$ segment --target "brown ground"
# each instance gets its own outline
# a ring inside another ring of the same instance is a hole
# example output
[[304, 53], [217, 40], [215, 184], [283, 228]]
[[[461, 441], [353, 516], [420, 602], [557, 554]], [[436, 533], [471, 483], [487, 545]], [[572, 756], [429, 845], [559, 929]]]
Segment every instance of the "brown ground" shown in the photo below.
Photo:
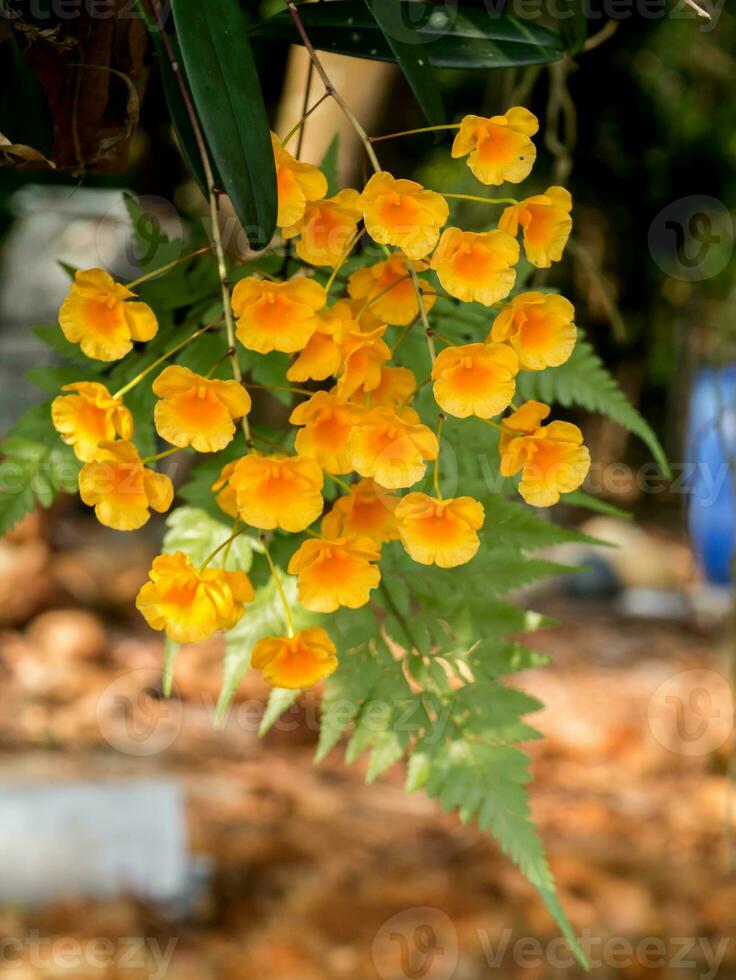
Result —
[[[215, 643], [185, 652], [176, 670], [180, 699], [167, 704], [145, 693], [157, 684], [162, 645], [126, 617], [148, 556], [145, 542], [112, 553], [103, 539], [49, 550], [39, 527], [29, 525], [10, 542], [0, 542], [0, 591], [6, 626], [0, 649], [0, 778], [8, 780], [176, 774], [186, 788], [192, 848], [212, 861], [213, 880], [182, 922], [130, 899], [94, 904], [71, 901], [39, 912], [0, 908], [0, 940], [36, 929], [46, 938], [140, 937], [176, 942], [169, 980], [370, 980], [576, 977], [555, 941], [556, 929], [533, 891], [491, 840], [447, 815], [422, 794], [406, 797], [399, 769], [366, 788], [359, 766], [346, 767], [338, 750], [319, 768], [312, 767], [314, 702], [306, 700], [294, 731], [275, 731], [262, 743], [255, 737], [252, 707], [266, 692], [250, 678], [222, 731], [213, 731], [210, 714], [217, 689], [220, 652]], [[555, 663], [517, 680], [548, 705], [535, 721], [547, 737], [531, 747], [535, 769], [534, 813], [576, 933], [589, 938], [595, 977], [736, 977], [736, 877], [727, 870], [725, 769], [732, 713], [725, 677], [725, 640], [678, 624], [623, 620], [605, 607], [547, 596], [544, 603], [566, 626], [537, 636]], [[140, 969], [23, 964], [0, 957], [0, 975], [20, 980], [42, 977], [156, 977], [153, 961]], [[155, 718], [163, 751], [148, 757], [137, 757], [134, 722]], [[522, 937], [539, 937], [541, 948], [515, 946]], [[724, 958], [718, 974], [707, 962], [720, 951]], [[496, 969], [486, 961], [502, 945]]]

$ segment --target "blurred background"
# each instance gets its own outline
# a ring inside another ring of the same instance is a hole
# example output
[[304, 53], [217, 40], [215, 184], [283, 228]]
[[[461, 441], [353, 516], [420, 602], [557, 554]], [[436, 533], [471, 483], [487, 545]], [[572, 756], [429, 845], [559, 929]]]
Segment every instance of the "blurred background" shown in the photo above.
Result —
[[[673, 481], [664, 480], [641, 443], [613, 423], [579, 415], [595, 464], [588, 491], [631, 517], [560, 508], [559, 519], [619, 545], [619, 549], [566, 549], [564, 556], [587, 570], [521, 599], [565, 624], [534, 636], [553, 663], [513, 681], [547, 704], [536, 722], [546, 738], [534, 744], [533, 811], [570, 918], [599, 977], [736, 977], [735, 808], [731, 801], [734, 637], [731, 586], [734, 514], [730, 456], [736, 451], [733, 208], [736, 173], [736, 20], [724, 6], [707, 23], [683, 5], [649, 18], [633, 14], [592, 26], [593, 43], [576, 60], [543, 68], [439, 73], [450, 119], [525, 104], [541, 118], [536, 183], [566, 183], [575, 201], [573, 243], [549, 280], [575, 303], [578, 321], [628, 396], [656, 430], [673, 464]], [[0, 976], [300, 980], [578, 976], [537, 896], [492, 841], [421, 795], [406, 797], [399, 769], [366, 788], [362, 763], [346, 766], [339, 748], [317, 769], [310, 762], [317, 736], [318, 696], [308, 692], [261, 741], [256, 734], [267, 691], [248, 674], [224, 723], [213, 721], [223, 665], [219, 640], [181, 650], [172, 700], [161, 698], [162, 642], [140, 620], [132, 604], [162, 537], [159, 521], [129, 536], [103, 529], [73, 497], [61, 497], [49, 511], [33, 511], [0, 542]], [[32, 370], [54, 360], [29, 327], [54, 321], [69, 280], [58, 260], [77, 266], [103, 265], [122, 278], [138, 267], [122, 192], [135, 191], [171, 237], [191, 237], [205, 208], [171, 137], [157, 65], [132, 45], [146, 89], [138, 125], [121, 148], [128, 169], [78, 178], [44, 169], [0, 168], [0, 433], [41, 398]], [[326, 55], [331, 76], [372, 135], [422, 125], [406, 84], [392, 66]], [[436, 187], [472, 190], [464, 166], [430, 135], [381, 144], [385, 168]], [[303, 51], [264, 44], [258, 50], [270, 115], [282, 135], [300, 118], [307, 67]], [[318, 163], [338, 130], [341, 182], [360, 182], [359, 154], [329, 101], [305, 126], [304, 157]]]

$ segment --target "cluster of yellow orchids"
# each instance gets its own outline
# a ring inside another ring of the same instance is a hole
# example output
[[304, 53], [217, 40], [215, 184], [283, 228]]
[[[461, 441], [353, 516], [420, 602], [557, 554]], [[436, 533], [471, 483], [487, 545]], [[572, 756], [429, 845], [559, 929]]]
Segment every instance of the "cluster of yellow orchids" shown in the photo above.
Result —
[[[521, 247], [532, 266], [545, 269], [560, 259], [572, 228], [570, 193], [556, 186], [522, 200], [506, 199], [497, 227], [479, 233], [448, 226], [448, 196], [383, 171], [374, 172], [361, 192], [347, 188], [328, 198], [327, 180], [318, 167], [299, 161], [273, 136], [278, 186], [278, 225], [306, 267], [285, 282], [254, 274], [237, 282], [230, 296], [238, 344], [259, 355], [278, 350], [292, 356], [284, 385], [313, 383], [289, 416], [296, 431], [293, 454], [259, 450], [248, 436], [249, 382], [216, 379], [170, 363], [153, 381], [156, 431], [173, 449], [190, 447], [198, 453], [217, 453], [238, 437], [237, 420], [245, 420], [243, 456], [225, 465], [212, 489], [221, 510], [236, 520], [238, 528], [308, 534], [292, 555], [287, 571], [297, 577], [298, 601], [308, 610], [323, 614], [364, 605], [380, 581], [381, 548], [397, 540], [415, 562], [449, 568], [471, 561], [478, 548], [485, 507], [470, 496], [442, 498], [437, 477], [443, 419], [476, 417], [499, 430], [500, 470], [505, 477], [520, 475], [518, 490], [528, 504], [546, 508], [583, 483], [591, 461], [578, 426], [548, 419], [550, 407], [537, 401], [514, 404], [517, 373], [557, 366], [568, 360], [576, 341], [573, 305], [560, 295], [535, 291], [513, 293]], [[133, 418], [120, 392], [112, 395], [102, 383], [81, 381], [66, 386], [51, 406], [54, 426], [84, 464], [79, 475], [79, 493], [103, 525], [127, 532], [142, 527], [153, 511], [166, 512], [175, 496], [170, 477], [149, 467], [135, 446]], [[179, 642], [196, 642], [234, 626], [255, 594], [247, 573], [216, 567], [219, 550], [198, 568], [183, 551], [156, 556], [136, 604], [150, 626]], [[58, 316], [63, 335], [91, 358], [109, 362], [129, 354], [134, 342], [151, 341], [158, 329], [154, 311], [100, 268], [78, 272]], [[536, 116], [522, 107], [492, 117], [466, 116], [458, 126], [452, 150], [484, 185], [520, 182], [530, 174], [535, 158]], [[318, 626], [294, 632], [283, 590], [288, 635], [263, 638], [253, 647], [252, 664], [273, 687], [305, 688], [328, 676], [337, 666], [336, 649], [326, 630]], [[428, 320], [440, 292], [490, 309], [487, 335], [467, 344], [442, 346]], [[395, 348], [412, 327], [426, 331], [429, 375], [421, 384], [408, 368], [391, 364]], [[339, 271], [364, 233], [384, 249], [382, 261], [355, 269], [345, 280], [345, 296], [332, 300]], [[424, 425], [412, 403], [422, 383], [431, 384], [439, 421], [434, 429]], [[335, 481], [342, 493], [325, 514], [324, 476]], [[435, 466], [434, 494], [411, 490]], [[332, 270], [325, 286], [315, 279], [309, 266]], [[392, 349], [386, 338], [388, 327], [401, 329]], [[441, 291], [425, 276], [433, 269]]]

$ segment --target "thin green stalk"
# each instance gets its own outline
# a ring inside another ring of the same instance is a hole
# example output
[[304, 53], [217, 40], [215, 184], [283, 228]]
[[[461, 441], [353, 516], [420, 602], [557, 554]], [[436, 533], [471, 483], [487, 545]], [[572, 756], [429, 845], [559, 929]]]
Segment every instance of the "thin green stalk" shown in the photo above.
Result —
[[434, 126], [416, 128], [377, 136], [369, 137], [370, 143], [375, 143], [406, 136], [417, 134], [447, 130], [456, 130], [460, 128], [460, 123], [446, 124]]
[[420, 317], [424, 328], [432, 365], [436, 359], [436, 352], [431, 328], [428, 319], [427, 314], [416, 271], [411, 265], [409, 268], [417, 299]]
[[344, 265], [359, 240], [365, 233], [367, 229], [363, 228], [355, 232], [346, 245], [338, 262], [332, 271], [325, 286], [325, 292], [328, 296], [332, 287], [339, 272]]
[[433, 484], [435, 496], [438, 500], [442, 500], [439, 478], [440, 470], [441, 442], [441, 436], [443, 425], [445, 418], [444, 413], [439, 413], [436, 435], [438, 443], [438, 452], [434, 462]]
[[386, 604], [399, 623], [409, 643], [409, 654], [415, 655], [414, 651], [418, 651], [420, 648], [413, 634], [408, 621], [396, 604], [388, 588], [385, 584], [383, 580], [380, 581], [379, 588], [384, 597]]
[[365, 302], [356, 314], [355, 319], [359, 320], [362, 315], [370, 306], [392, 290], [401, 283], [410, 279], [410, 275], [407, 272], [407, 275], [401, 277]]
[[520, 203], [517, 199], [511, 198], [489, 198], [481, 196], [471, 195], [459, 193], [436, 192], [446, 198], [462, 200], [490, 204], [496, 204], [517, 205]]
[[147, 367], [140, 372], [129, 382], [111, 396], [116, 399], [121, 398], [133, 388], [150, 373], [171, 357], [190, 343], [209, 330], [223, 321], [222, 316], [196, 331], [183, 341], [176, 345], [158, 358]]
[[300, 120], [295, 124], [282, 141], [282, 146], [285, 146], [292, 138], [303, 126], [306, 121], [309, 117], [326, 99], [330, 97], [330, 93], [325, 92], [304, 114]]
[[213, 550], [199, 567], [200, 572], [204, 570], [223, 549], [227, 548], [234, 539], [245, 532], [248, 528], [246, 525], [230, 535], [227, 539], [222, 542]]
[[224, 570], [230, 552], [232, 543], [236, 534], [240, 520], [238, 515], [234, 520], [232, 527], [232, 533], [229, 539], [226, 543], [222, 558], [221, 566]]
[[274, 583], [280, 597], [283, 606], [289, 639], [294, 636], [294, 627], [291, 612], [285, 592], [279, 575], [270, 553], [265, 535], [261, 534], [260, 539], [263, 545], [264, 551]]
[[126, 288], [133, 290], [133, 289], [148, 280], [166, 272], [180, 264], [193, 258], [211, 251], [213, 245], [207, 245], [186, 255], [171, 261], [160, 267], [149, 272], [126, 284]]
[[265, 385], [248, 382], [244, 382], [244, 388], [249, 389], [271, 391], [280, 391], [311, 396], [315, 394], [315, 392], [311, 390], [303, 388], [290, 386], [270, 385]]
[[326, 94], [331, 95], [335, 100], [363, 145], [374, 171], [379, 172], [381, 168], [368, 136], [366, 132], [341, 95], [334, 87], [321, 62], [306, 32], [297, 7], [293, 0], [284, 0], [304, 46], [307, 51], [312, 62], [324, 85]]
[[415, 317], [412, 321], [403, 328], [399, 337], [391, 349], [391, 356], [393, 357], [400, 346], [408, 335], [417, 318]]
[[146, 464], [158, 461], [167, 457], [177, 452], [181, 451], [183, 447], [179, 447], [173, 446], [173, 447], [158, 453], [146, 457], [141, 459], [141, 463], [145, 465]]
[[344, 490], [344, 491], [348, 492], [352, 491], [350, 485], [339, 477], [329, 473], [325, 473], [325, 475]]

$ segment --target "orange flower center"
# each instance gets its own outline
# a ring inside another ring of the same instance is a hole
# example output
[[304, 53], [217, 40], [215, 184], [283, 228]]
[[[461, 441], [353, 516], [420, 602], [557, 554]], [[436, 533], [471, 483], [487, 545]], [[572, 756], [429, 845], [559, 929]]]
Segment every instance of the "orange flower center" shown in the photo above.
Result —
[[483, 161], [491, 165], [505, 162], [515, 153], [519, 135], [507, 126], [492, 124], [483, 129], [478, 141], [478, 152]]
[[388, 227], [397, 226], [407, 228], [413, 225], [418, 221], [420, 209], [416, 201], [412, 197], [394, 193], [379, 197], [377, 210], [380, 218]]
[[143, 466], [135, 463], [119, 463], [107, 461], [102, 461], [97, 464], [99, 477], [98, 490], [107, 496], [118, 498], [122, 501], [129, 500], [134, 495], [145, 495]]
[[277, 187], [280, 194], [288, 195], [292, 191], [297, 188], [297, 183], [293, 173], [289, 167], [279, 167], [277, 170]]
[[554, 226], [559, 216], [555, 209], [547, 205], [535, 204], [529, 204], [526, 209], [528, 217], [525, 227], [526, 237], [531, 244], [542, 245], [547, 244], [552, 236]]
[[345, 553], [342, 549], [332, 548], [325, 548], [320, 556], [309, 568], [309, 575], [315, 585], [328, 589], [344, 584], [353, 577], [359, 566], [359, 562]]
[[109, 437], [108, 415], [107, 411], [88, 399], [79, 397], [75, 405], [74, 418], [75, 429], [86, 438], [93, 441], [101, 441]]
[[496, 264], [493, 260], [492, 253], [485, 247], [462, 242], [456, 249], [452, 259], [453, 271], [462, 279], [479, 282], [486, 278], [490, 273], [497, 271]]
[[440, 505], [435, 505], [427, 515], [410, 522], [410, 534], [416, 541], [430, 546], [445, 545], [454, 541], [462, 530], [458, 521], [453, 515]]
[[466, 355], [456, 366], [451, 374], [453, 385], [460, 391], [469, 395], [483, 395], [508, 377], [507, 373], [481, 359]]
[[327, 408], [314, 423], [313, 431], [315, 440], [329, 447], [338, 447], [343, 445], [346, 441], [353, 425], [351, 421], [342, 414]]
[[285, 322], [291, 313], [293, 316], [293, 302], [281, 296], [269, 291], [255, 303], [255, 309], [257, 316], [258, 328], [279, 334], [284, 328]]
[[570, 453], [571, 445], [567, 443], [562, 443], [546, 439], [535, 440], [535, 451], [530, 456], [530, 461], [535, 471], [547, 478], [553, 477], [567, 469], [567, 461]]
[[121, 307], [121, 303], [113, 294], [100, 297], [90, 298], [86, 300], [84, 313], [90, 329], [93, 329], [96, 333], [107, 336], [115, 334], [125, 323]]
[[201, 385], [172, 399], [172, 403], [176, 408], [181, 423], [189, 429], [200, 431], [222, 426], [224, 406], [212, 391]]
[[550, 336], [554, 331], [554, 324], [550, 317], [541, 310], [530, 307], [526, 312], [519, 326], [519, 337], [523, 346], [529, 348], [537, 348], [544, 347], [550, 342]]
[[356, 500], [349, 518], [349, 525], [352, 531], [358, 533], [363, 532], [369, 535], [378, 531], [391, 519], [391, 514], [387, 506], [383, 504], [379, 498], [369, 498], [362, 500]]

